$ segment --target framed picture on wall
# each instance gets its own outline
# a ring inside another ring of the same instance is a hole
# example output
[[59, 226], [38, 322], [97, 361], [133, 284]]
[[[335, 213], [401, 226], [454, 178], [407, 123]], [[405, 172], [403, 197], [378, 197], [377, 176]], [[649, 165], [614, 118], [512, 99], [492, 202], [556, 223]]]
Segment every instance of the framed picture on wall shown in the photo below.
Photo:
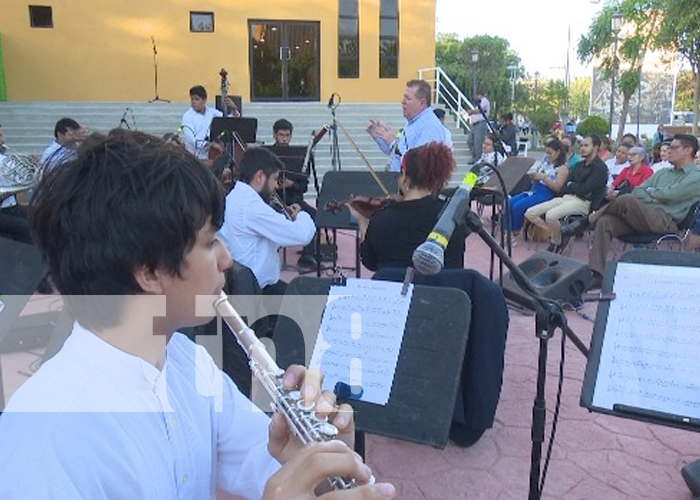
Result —
[[214, 12], [200, 12], [190, 11], [190, 31], [200, 33], [214, 33]]

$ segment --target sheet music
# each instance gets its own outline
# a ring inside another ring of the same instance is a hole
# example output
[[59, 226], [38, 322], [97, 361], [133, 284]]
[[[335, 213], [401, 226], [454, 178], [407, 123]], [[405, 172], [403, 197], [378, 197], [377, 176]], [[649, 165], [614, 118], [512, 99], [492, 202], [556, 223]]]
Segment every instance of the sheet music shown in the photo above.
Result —
[[614, 288], [616, 295], [610, 306], [593, 397], [593, 406], [612, 410], [615, 403], [667, 413], [683, 417], [700, 418], [700, 268], [678, 267], [619, 262], [617, 266]]
[[363, 391], [360, 400], [385, 406], [389, 399], [413, 290], [412, 284], [405, 296], [401, 295], [402, 283], [356, 279], [347, 279], [347, 286], [331, 286], [318, 335], [309, 366], [324, 371], [324, 389], [333, 390], [337, 381], [353, 386], [361, 386]]

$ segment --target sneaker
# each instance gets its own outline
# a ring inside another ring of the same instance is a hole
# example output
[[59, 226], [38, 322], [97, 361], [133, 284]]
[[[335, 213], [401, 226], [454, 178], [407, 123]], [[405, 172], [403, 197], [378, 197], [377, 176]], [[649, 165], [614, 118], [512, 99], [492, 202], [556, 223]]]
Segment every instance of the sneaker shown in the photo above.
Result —
[[583, 217], [573, 222], [562, 226], [561, 231], [562, 236], [569, 236], [567, 237], [578, 235], [582, 233], [589, 227], [590, 223], [588, 217]]

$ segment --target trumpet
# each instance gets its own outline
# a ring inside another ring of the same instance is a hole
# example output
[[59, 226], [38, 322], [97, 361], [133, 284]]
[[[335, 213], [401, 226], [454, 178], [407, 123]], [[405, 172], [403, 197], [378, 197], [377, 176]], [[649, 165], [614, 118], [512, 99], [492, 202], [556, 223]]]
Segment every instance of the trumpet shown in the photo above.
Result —
[[[214, 308], [217, 313], [227, 324], [233, 332], [237, 341], [247, 355], [252, 373], [260, 382], [272, 400], [272, 408], [283, 415], [292, 431], [303, 444], [328, 441], [336, 438], [339, 430], [325, 418], [318, 417], [314, 411], [314, 403], [304, 403], [299, 390], [289, 391], [283, 387], [282, 383], [284, 372], [276, 363], [267, 351], [264, 345], [247, 325], [230, 303], [227, 296], [222, 292], [219, 297], [214, 303]], [[332, 476], [327, 479], [333, 489], [349, 489], [357, 486], [356, 480], [343, 478], [339, 476]], [[374, 482], [373, 476], [369, 482]]]

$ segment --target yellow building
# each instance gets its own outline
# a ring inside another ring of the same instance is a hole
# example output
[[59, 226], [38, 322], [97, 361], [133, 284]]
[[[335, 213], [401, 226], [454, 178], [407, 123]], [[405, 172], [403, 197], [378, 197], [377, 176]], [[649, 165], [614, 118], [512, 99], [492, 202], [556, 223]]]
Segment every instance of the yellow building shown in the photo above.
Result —
[[241, 95], [244, 101], [292, 101], [297, 100], [326, 101], [333, 92], [341, 95], [344, 102], [396, 102], [407, 80], [417, 77], [417, 69], [435, 66], [435, 0], [204, 0], [196, 3], [183, 0], [46, 0], [37, 5], [19, 0], [4, 0], [0, 14], [0, 32], [7, 101], [115, 101], [144, 100], [155, 97], [184, 101], [190, 86], [201, 83], [213, 94], [220, 92], [220, 68], [228, 70], [229, 93]]

